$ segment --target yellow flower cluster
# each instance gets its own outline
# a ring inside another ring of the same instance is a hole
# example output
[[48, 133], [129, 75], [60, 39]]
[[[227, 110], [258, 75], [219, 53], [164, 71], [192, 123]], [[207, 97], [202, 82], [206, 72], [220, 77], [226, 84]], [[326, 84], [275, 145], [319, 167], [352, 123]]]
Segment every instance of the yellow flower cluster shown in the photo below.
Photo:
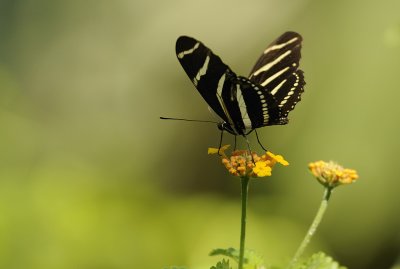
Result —
[[279, 163], [285, 166], [290, 164], [280, 155], [276, 155], [268, 151], [264, 155], [260, 156], [253, 152], [249, 155], [249, 151], [245, 150], [236, 150], [229, 156], [224, 152], [230, 145], [225, 145], [218, 150], [217, 148], [208, 148], [208, 154], [214, 154], [218, 153], [222, 157], [222, 162], [226, 168], [231, 174], [235, 176], [246, 177], [262, 177], [271, 176], [272, 169], [275, 164]]
[[312, 174], [316, 177], [319, 182], [325, 186], [333, 188], [339, 185], [349, 184], [355, 181], [359, 177], [356, 170], [344, 168], [338, 164], [332, 161], [328, 162], [320, 161], [316, 161], [318, 162], [313, 162], [309, 164], [309, 168]]

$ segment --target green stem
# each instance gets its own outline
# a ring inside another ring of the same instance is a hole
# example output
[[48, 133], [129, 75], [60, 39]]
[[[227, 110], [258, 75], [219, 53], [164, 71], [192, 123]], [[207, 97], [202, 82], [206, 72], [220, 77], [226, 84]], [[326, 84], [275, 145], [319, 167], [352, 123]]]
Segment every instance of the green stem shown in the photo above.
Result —
[[307, 246], [310, 241], [312, 237], [315, 233], [317, 228], [320, 223], [325, 212], [327, 208], [329, 199], [331, 195], [332, 189], [333, 188], [327, 187], [326, 186], [325, 191], [320, 206], [314, 219], [308, 231], [301, 244], [297, 250], [288, 267], [288, 269], [291, 269], [295, 265]]
[[242, 198], [241, 205], [241, 228], [240, 243], [239, 264], [239, 269], [243, 269], [244, 257], [245, 244], [246, 228], [246, 217], [247, 205], [248, 195], [249, 183], [250, 179], [248, 177], [244, 177], [242, 178], [241, 179], [241, 200]]

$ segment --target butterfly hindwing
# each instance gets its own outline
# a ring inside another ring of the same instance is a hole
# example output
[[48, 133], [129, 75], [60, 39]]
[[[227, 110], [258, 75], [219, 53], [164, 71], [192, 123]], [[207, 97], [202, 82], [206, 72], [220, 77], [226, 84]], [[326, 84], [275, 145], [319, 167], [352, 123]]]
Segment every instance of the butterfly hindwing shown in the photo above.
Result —
[[304, 86], [305, 84], [303, 72], [302, 70], [297, 70], [285, 79], [281, 87], [274, 93], [274, 97], [276, 98], [279, 108], [283, 117], [287, 117], [289, 112], [293, 110], [295, 106], [301, 99], [301, 95], [304, 91]]
[[280, 112], [276, 104], [277, 102], [272, 94], [265, 90], [260, 86], [255, 84], [248, 79], [243, 77], [238, 77], [238, 83], [240, 86], [240, 94], [238, 98], [238, 104], [242, 113], [242, 116], [246, 130], [250, 130], [261, 127], [269, 125], [275, 121], [280, 118]]

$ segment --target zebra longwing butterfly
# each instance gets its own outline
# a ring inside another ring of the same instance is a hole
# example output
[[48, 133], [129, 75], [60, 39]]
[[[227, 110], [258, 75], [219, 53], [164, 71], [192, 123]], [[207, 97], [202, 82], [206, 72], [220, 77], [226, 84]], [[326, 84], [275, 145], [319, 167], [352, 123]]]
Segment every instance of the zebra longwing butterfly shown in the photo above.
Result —
[[302, 38], [297, 32], [286, 32], [270, 44], [262, 54], [251, 71], [248, 78], [236, 75], [223, 61], [201, 42], [188, 36], [182, 36], [177, 39], [176, 46], [176, 55], [183, 68], [199, 92], [214, 112], [222, 118], [223, 122], [218, 125], [219, 129], [225, 130], [234, 135], [246, 135], [257, 128], [272, 125], [283, 125], [288, 123], [288, 114], [300, 100], [301, 95], [304, 90], [305, 81], [302, 70], [298, 69], [301, 56], [300, 54]]

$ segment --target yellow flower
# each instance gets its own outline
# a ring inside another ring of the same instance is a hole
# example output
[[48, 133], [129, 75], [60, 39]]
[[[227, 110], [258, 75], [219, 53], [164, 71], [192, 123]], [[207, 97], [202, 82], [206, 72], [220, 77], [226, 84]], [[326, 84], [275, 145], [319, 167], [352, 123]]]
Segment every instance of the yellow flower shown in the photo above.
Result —
[[246, 177], [262, 177], [271, 176], [273, 167], [277, 162], [285, 166], [289, 164], [281, 155], [276, 155], [270, 152], [266, 152], [264, 155], [260, 156], [253, 152], [250, 155], [249, 151], [245, 150], [234, 150], [229, 157], [225, 152], [229, 145], [225, 145], [219, 150], [216, 148], [208, 148], [208, 154], [215, 154], [219, 153], [222, 159], [222, 162], [226, 168], [231, 174], [235, 176]]
[[316, 161], [318, 162], [313, 162], [309, 164], [309, 168], [311, 172], [316, 178], [320, 183], [327, 187], [333, 188], [339, 185], [348, 184], [355, 182], [359, 178], [356, 170], [344, 168], [338, 164], [332, 161], [328, 162], [320, 161]]

